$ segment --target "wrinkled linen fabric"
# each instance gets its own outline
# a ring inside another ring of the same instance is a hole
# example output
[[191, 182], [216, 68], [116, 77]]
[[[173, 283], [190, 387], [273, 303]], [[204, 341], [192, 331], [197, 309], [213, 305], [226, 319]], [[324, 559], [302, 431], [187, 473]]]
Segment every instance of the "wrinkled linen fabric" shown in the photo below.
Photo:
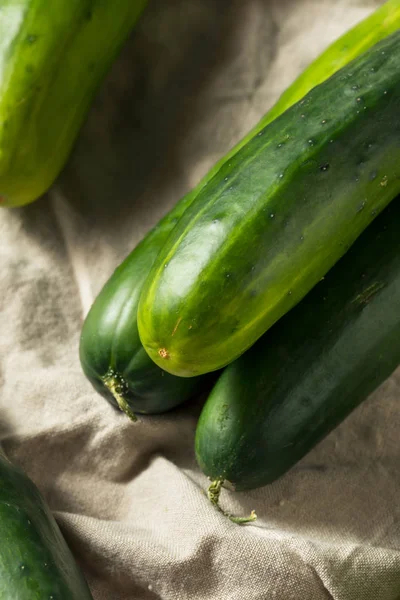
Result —
[[248, 526], [234, 525], [209, 504], [205, 492], [209, 482], [196, 465], [193, 446], [196, 422], [204, 399], [195, 400], [163, 416], [141, 418], [135, 425], [96, 394], [81, 372], [77, 351], [82, 322], [93, 300], [114, 269], [146, 233], [202, 175], [252, 127], [307, 64], [338, 36], [373, 11], [382, 2], [361, 0], [151, 0], [139, 25], [122, 51], [99, 92], [66, 168], [48, 194], [28, 207], [0, 211], [0, 441], [9, 458], [22, 467], [41, 489], [89, 582], [95, 600], [395, 600], [400, 599], [400, 407], [400, 372], [395, 373], [354, 413], [277, 483], [248, 493], [221, 492], [221, 505], [229, 512], [243, 516], [255, 508], [259, 520]]

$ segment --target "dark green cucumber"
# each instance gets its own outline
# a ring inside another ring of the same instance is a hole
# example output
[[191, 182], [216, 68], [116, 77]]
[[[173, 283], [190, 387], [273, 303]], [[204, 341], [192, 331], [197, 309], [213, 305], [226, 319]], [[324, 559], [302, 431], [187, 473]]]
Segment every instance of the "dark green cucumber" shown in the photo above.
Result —
[[145, 0], [39, 0], [2, 0], [0, 7], [0, 205], [7, 206], [23, 205], [36, 199], [50, 187], [64, 165], [96, 91], [103, 78], [146, 4]]
[[188, 377], [218, 369], [231, 362], [245, 351], [275, 322], [296, 304], [338, 260], [373, 219], [400, 190], [400, 33], [396, 32], [350, 63], [257, 134], [230, 159], [201, 191], [179, 221], [158, 256], [144, 286], [138, 309], [138, 324], [141, 341], [154, 362], [172, 374]]
[[82, 574], [77, 566], [52, 514], [32, 481], [19, 469], [13, 466], [4, 456], [0, 449], [0, 600], [89, 600], [93, 598]]
[[390, 0], [386, 4], [339, 39], [309, 66], [306, 70], [285, 92], [270, 112], [265, 115], [250, 134], [242, 140], [204, 177], [197, 187], [179, 201], [172, 211], [163, 218], [159, 223], [132, 252], [111, 278], [95, 301], [83, 327], [80, 349], [81, 362], [84, 372], [97, 390], [110, 401], [118, 404], [132, 417], [134, 412], [162, 412], [183, 401], [196, 390], [197, 383], [178, 379], [157, 368], [144, 351], [139, 339], [137, 328], [137, 306], [141, 288], [156, 257], [175, 225], [200, 191], [212, 177], [224, 161], [229, 160], [248, 139], [313, 87], [374, 43], [400, 26], [400, 0]]
[[196, 457], [201, 468], [215, 483], [212, 490], [223, 480], [229, 481], [236, 490], [252, 489], [271, 483], [283, 475], [332, 430], [392, 373], [400, 363], [400, 197], [397, 197], [366, 230], [347, 253], [312, 291], [249, 350], [223, 371], [201, 413], [196, 432]]
[[174, 215], [167, 215], [144, 239], [116, 270], [98, 295], [87, 316], [83, 326], [80, 343], [80, 360], [84, 372], [93, 385], [105, 398], [125, 412], [134, 421], [136, 413], [152, 414], [164, 412], [176, 406], [201, 389], [208, 378], [183, 379], [170, 375], [153, 363], [141, 345], [137, 328], [136, 313], [141, 287], [162, 242], [168, 236], [175, 219]]

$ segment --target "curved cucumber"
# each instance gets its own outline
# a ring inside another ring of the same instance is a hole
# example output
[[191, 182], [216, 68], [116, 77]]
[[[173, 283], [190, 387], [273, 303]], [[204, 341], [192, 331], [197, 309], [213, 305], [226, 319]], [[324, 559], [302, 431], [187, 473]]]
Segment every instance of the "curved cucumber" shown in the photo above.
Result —
[[[137, 328], [137, 307], [141, 289], [150, 269], [172, 230], [197, 195], [221, 164], [231, 156], [248, 140], [248, 135], [220, 161], [192, 191], [181, 199], [174, 207], [131, 253], [114, 273], [96, 299], [86, 319], [82, 332], [80, 348], [81, 364], [86, 375], [97, 390], [112, 403], [116, 403], [132, 417], [134, 412], [163, 412], [182, 402], [196, 390], [198, 381], [172, 377], [154, 364], [142, 347]], [[304, 74], [290, 86], [270, 112], [265, 115], [253, 131], [258, 132], [271, 120], [300, 98], [307, 91], [328, 77], [331, 73], [400, 25], [400, 0], [390, 0], [367, 19], [345, 34], [308, 67]]]
[[19, 469], [10, 464], [0, 450], [0, 600], [7, 600], [88, 600], [92, 599], [89, 589], [71, 554], [54, 518], [32, 481]]
[[147, 0], [53, 0], [49, 2], [45, 0], [2, 0], [0, 19], [0, 206], [23, 205], [36, 199], [50, 187], [64, 165], [96, 91], [122, 44], [126, 39], [144, 7]]
[[368, 228], [348, 252], [302, 302], [280, 321], [248, 351], [225, 369], [204, 406], [196, 431], [196, 456], [201, 469], [214, 480], [230, 480], [236, 490], [252, 489], [271, 483], [285, 473], [337, 425], [400, 365], [400, 240], [398, 228], [400, 217], [400, 196]]
[[154, 362], [172, 374], [189, 377], [219, 369], [237, 358], [304, 296], [337, 261], [373, 219], [400, 191], [400, 30], [379, 43], [324, 82], [256, 135], [223, 166], [185, 212], [156, 259], [142, 292], [138, 310], [138, 326], [142, 344]]

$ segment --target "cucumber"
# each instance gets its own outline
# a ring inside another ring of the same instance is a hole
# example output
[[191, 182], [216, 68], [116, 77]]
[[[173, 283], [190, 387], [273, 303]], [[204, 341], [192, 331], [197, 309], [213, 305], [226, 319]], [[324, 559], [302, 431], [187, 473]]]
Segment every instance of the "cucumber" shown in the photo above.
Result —
[[171, 376], [152, 362], [140, 343], [136, 319], [137, 307], [142, 284], [146, 277], [160, 245], [168, 235], [174, 220], [168, 215], [144, 239], [116, 270], [98, 295], [89, 312], [83, 325], [80, 342], [80, 360], [83, 371], [96, 390], [112, 404], [124, 411], [131, 420], [136, 421], [136, 413], [149, 414], [160, 413], [170, 410], [200, 390], [208, 378], [198, 378], [185, 379]]
[[55, 0], [46, 0], [1, 0], [0, 12], [0, 206], [17, 206], [32, 202], [48, 189], [62, 169], [99, 85], [146, 4], [146, 0]]
[[303, 297], [338, 260], [373, 219], [400, 191], [400, 31], [397, 31], [354, 60], [307, 95], [257, 134], [230, 159], [201, 191], [179, 221], [156, 259], [143, 288], [138, 309], [138, 325], [141, 342], [154, 362], [172, 374], [187, 377], [203, 374], [223, 367], [238, 357]]
[[212, 493], [225, 479], [236, 490], [247, 490], [270, 484], [283, 475], [331, 431], [393, 372], [400, 363], [400, 240], [398, 226], [400, 219], [400, 197], [397, 197], [363, 233], [348, 252], [315, 288], [248, 351], [224, 370], [204, 406], [197, 426], [195, 446], [197, 460], [201, 468], [214, 482]]
[[22, 471], [11, 464], [0, 451], [0, 600], [91, 600], [92, 596], [82, 574], [78, 568], [54, 518], [35, 485]]
[[[80, 357], [83, 370], [97, 391], [112, 403], [118, 405], [134, 420], [134, 413], [155, 413], [169, 410], [192, 395], [201, 381], [173, 377], [153, 363], [141, 345], [137, 328], [137, 307], [142, 286], [154, 261], [176, 224], [199, 192], [211, 178], [221, 164], [222, 159], [196, 187], [179, 201], [175, 206], [129, 255], [110, 278], [94, 302], [83, 326], [80, 347]], [[288, 89], [270, 112], [263, 117], [252, 133], [257, 133], [271, 120], [300, 98], [315, 85], [327, 78], [331, 73], [400, 25], [400, 0], [391, 0], [343, 36], [322, 54]], [[228, 160], [248, 139], [244, 138], [224, 159]]]

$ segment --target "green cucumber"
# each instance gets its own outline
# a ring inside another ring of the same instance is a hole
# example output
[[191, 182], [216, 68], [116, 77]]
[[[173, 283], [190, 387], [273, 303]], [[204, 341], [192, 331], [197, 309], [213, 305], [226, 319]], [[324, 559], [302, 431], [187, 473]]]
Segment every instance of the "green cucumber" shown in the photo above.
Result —
[[189, 377], [219, 369], [236, 359], [305, 295], [338, 260], [374, 218], [400, 191], [400, 31], [396, 31], [360, 56], [316, 88], [257, 134], [228, 161], [202, 190], [177, 224], [155, 261], [143, 288], [138, 309], [138, 327], [142, 344], [154, 362], [172, 374]]
[[171, 227], [171, 222], [168, 214], [144, 239], [116, 270], [98, 295], [85, 320], [82, 330], [80, 342], [80, 360], [83, 371], [96, 390], [112, 404], [124, 411], [132, 420], [136, 420], [135, 413], [149, 414], [160, 413], [170, 410], [200, 390], [207, 380], [198, 378], [184, 379], [172, 376], [153, 363], [141, 345], [137, 328], [136, 314], [141, 287], [156, 256], [161, 242], [167, 237]]
[[[120, 406], [130, 417], [134, 418], [134, 412], [163, 412], [172, 408], [193, 394], [200, 382], [171, 376], [154, 364], [142, 347], [137, 328], [137, 307], [142, 286], [155, 259], [178, 221], [200, 191], [212, 177], [220, 162], [198, 185], [195, 189], [181, 199], [175, 206], [129, 255], [110, 278], [94, 302], [83, 326], [80, 347], [80, 357], [83, 371], [99, 393], [112, 403]], [[400, 0], [391, 0], [343, 36], [329, 48], [292, 84], [270, 112], [265, 115], [253, 131], [258, 132], [271, 120], [300, 98], [315, 85], [324, 80], [335, 70], [400, 26]], [[244, 138], [224, 159], [229, 159], [248, 139]]]
[[146, 4], [146, 0], [56, 0], [45, 0], [2, 0], [0, 8], [0, 206], [17, 206], [31, 202], [43, 194], [51, 185], [64, 165], [98, 87]]
[[0, 600], [88, 600], [92, 599], [89, 589], [81, 572], [77, 566], [52, 514], [34, 484], [22, 471], [11, 464], [0, 450]]
[[201, 468], [214, 482], [210, 490], [212, 501], [223, 480], [229, 481], [235, 490], [247, 490], [270, 484], [282, 476], [331, 431], [393, 372], [400, 363], [400, 195], [366, 230], [347, 253], [312, 291], [249, 350], [225, 369], [212, 391], [201, 413], [196, 432], [196, 457]]

